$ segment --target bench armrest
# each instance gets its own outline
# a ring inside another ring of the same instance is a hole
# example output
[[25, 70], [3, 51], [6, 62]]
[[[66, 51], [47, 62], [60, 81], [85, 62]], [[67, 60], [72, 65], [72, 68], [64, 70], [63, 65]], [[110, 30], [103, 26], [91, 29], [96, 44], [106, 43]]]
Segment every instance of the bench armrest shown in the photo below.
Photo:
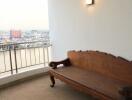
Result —
[[56, 69], [58, 65], [63, 64], [63, 66], [70, 66], [71, 64], [70, 60], [68, 59], [66, 59], [58, 62], [54, 62], [54, 61], [49, 63], [49, 66], [53, 68], [54, 69]]
[[127, 87], [123, 87], [119, 92], [125, 99], [126, 100], [132, 100], [132, 86], [125, 86]]

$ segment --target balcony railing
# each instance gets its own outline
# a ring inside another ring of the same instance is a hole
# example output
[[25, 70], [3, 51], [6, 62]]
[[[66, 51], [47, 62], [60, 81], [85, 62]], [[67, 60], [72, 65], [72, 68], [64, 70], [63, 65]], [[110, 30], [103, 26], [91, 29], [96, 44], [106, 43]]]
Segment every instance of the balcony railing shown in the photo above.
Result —
[[23, 69], [30, 68], [34, 66], [35, 67], [37, 65], [41, 65], [43, 67], [49, 66], [48, 65], [50, 58], [50, 47], [52, 46], [44, 41], [36, 41], [34, 42], [28, 42], [18, 43], [4, 44], [0, 44], [0, 74], [4, 73], [8, 73], [7, 72], [11, 74], [20, 73], [18, 72], [22, 70]]

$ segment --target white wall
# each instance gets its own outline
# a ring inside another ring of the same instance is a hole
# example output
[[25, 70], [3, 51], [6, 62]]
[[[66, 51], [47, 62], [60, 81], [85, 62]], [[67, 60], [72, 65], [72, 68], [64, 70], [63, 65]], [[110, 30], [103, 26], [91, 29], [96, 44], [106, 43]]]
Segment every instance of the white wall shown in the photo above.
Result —
[[132, 8], [131, 3], [132, 5], [132, 0], [95, 0], [95, 4], [92, 6], [86, 6], [84, 3], [85, 0], [48, 0], [49, 2], [49, 13], [50, 29], [50, 33], [53, 46], [53, 59], [55, 60], [59, 60], [65, 58], [66, 58], [66, 54], [68, 50], [97, 50], [111, 53], [117, 56], [121, 56], [124, 57], [129, 60], [132, 60]]

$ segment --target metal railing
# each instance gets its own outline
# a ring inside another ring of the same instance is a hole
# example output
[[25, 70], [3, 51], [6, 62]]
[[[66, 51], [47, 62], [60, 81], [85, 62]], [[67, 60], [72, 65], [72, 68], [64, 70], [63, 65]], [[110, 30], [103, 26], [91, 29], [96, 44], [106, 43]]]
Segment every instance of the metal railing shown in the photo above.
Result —
[[0, 44], [0, 74], [4, 73], [9, 72], [12, 74], [18, 73], [19, 71], [20, 70], [25, 68], [29, 68], [29, 67], [42, 64], [44, 66], [42, 67], [48, 66], [48, 65], [50, 58], [50, 47], [52, 46], [44, 41], [36, 41], [34, 42], [30, 42], [16, 43], [4, 44]]

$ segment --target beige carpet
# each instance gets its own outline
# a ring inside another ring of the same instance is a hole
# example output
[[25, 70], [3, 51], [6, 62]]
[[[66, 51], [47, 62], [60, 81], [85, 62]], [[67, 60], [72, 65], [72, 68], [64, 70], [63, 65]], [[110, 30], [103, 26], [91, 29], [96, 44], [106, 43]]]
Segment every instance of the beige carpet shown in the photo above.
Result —
[[50, 81], [48, 75], [44, 75], [46, 76], [43, 76], [39, 78], [24, 82], [20, 84], [0, 90], [0, 100], [92, 100], [89, 96], [83, 93], [77, 91], [66, 84], [58, 80], [56, 80], [56, 84], [54, 88], [52, 88], [48, 85], [50, 85]]

